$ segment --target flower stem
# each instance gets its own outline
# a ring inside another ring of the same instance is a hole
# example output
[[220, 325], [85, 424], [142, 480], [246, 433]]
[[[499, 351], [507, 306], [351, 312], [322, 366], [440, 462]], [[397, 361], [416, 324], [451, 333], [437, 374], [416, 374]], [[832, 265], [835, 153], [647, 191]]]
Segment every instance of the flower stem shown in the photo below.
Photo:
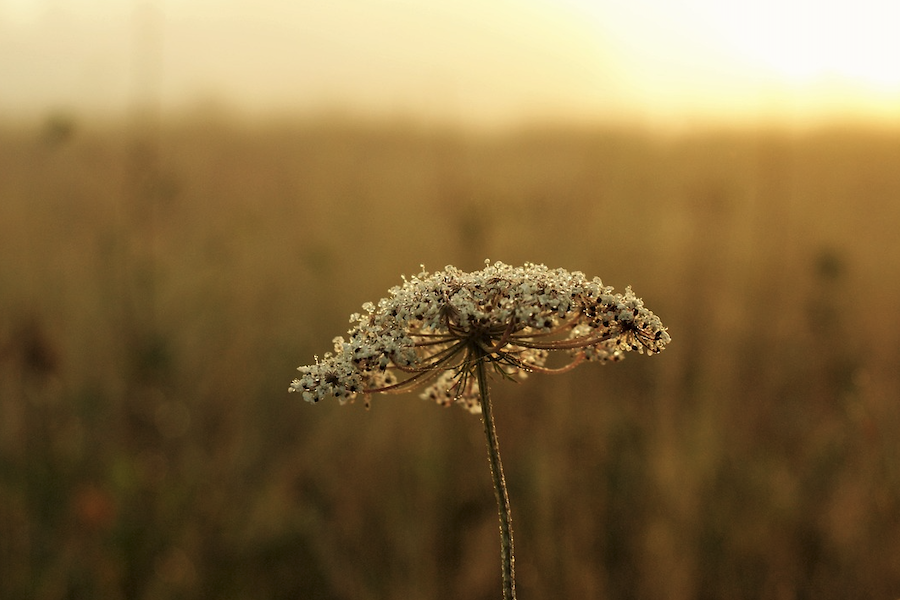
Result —
[[482, 416], [488, 448], [488, 455], [498, 507], [501, 544], [501, 562], [503, 593], [503, 600], [515, 600], [515, 589], [514, 548], [511, 521], [511, 512], [493, 416], [485, 366], [486, 358], [484, 351], [479, 348], [474, 350], [476, 354], [475, 367], [482, 409]]

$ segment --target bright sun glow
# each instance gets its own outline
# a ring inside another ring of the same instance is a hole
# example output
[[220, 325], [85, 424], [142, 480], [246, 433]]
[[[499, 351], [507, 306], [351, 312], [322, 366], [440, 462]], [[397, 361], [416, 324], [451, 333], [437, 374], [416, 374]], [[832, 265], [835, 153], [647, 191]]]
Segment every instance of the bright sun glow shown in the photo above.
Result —
[[[147, 46], [157, 50], [158, 92], [163, 105], [176, 108], [209, 99], [256, 113], [340, 106], [356, 111], [417, 114], [463, 122], [497, 123], [535, 117], [564, 120], [619, 120], [627, 118], [648, 122], [775, 118], [790, 122], [838, 117], [900, 121], [900, 1], [731, 0], [455, 0], [331, 0], [327, 2], [249, 0], [0, 0], [0, 115], [70, 106], [107, 112], [133, 98], [135, 82], [154, 82], [136, 72], [147, 60], [139, 41], [155, 34]], [[151, 24], [141, 23], [141, 15], [157, 15]]]
[[749, 3], [741, 10], [727, 3], [708, 2], [706, 8], [714, 17], [719, 41], [750, 63], [757, 63], [794, 83], [807, 83], [816, 78], [833, 77], [864, 83], [877, 87], [900, 85], [900, 69], [897, 59], [900, 54], [900, 39], [896, 29], [900, 21], [900, 4], [878, 0], [836, 3], [807, 1], [781, 2], [770, 0]]
[[[896, 119], [900, 114], [900, 37], [900, 3], [871, 0], [846, 1], [770, 0], [743, 2], [712, 0], [682, 0], [674, 4], [658, 0], [633, 0], [624, 4], [609, 0], [569, 0], [565, 3], [576, 13], [586, 15], [602, 35], [616, 40], [615, 49], [632, 85], [669, 100], [670, 104], [686, 104], [696, 109], [735, 114], [786, 110], [793, 113], [856, 113]], [[639, 103], [647, 98], [635, 97]]]

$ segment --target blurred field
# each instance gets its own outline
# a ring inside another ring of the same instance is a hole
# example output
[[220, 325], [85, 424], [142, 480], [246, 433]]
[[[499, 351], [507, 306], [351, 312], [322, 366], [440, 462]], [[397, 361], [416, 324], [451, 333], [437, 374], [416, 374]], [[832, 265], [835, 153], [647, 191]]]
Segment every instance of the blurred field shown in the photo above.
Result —
[[496, 417], [512, 501], [521, 599], [580, 598], [700, 599], [893, 598], [900, 596], [900, 181], [900, 133], [833, 128], [796, 135], [765, 129], [659, 137], [637, 131], [532, 131], [486, 136], [392, 124], [298, 123], [251, 128], [200, 120], [153, 129], [95, 127], [57, 116], [39, 130], [0, 127], [0, 598], [415, 600], [490, 599], [499, 597], [499, 551], [495, 507], [480, 422], [461, 409], [441, 409], [411, 396], [374, 397], [372, 409], [328, 403], [312, 406], [285, 392], [297, 366], [330, 349], [352, 312], [424, 266], [479, 269], [484, 259], [541, 262], [598, 275], [621, 291], [629, 283], [669, 327], [674, 342], [660, 357], [631, 356], [620, 365], [584, 366], [569, 375], [495, 384]]

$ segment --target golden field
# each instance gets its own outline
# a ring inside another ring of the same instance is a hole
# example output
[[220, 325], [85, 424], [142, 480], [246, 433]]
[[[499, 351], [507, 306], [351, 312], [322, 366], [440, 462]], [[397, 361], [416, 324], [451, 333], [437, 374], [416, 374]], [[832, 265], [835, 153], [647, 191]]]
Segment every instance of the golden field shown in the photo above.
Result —
[[660, 136], [638, 130], [537, 128], [488, 135], [386, 123], [304, 121], [251, 127], [205, 119], [154, 127], [94, 126], [55, 116], [38, 129], [0, 126], [0, 598], [90, 599], [486, 600], [500, 596], [496, 508], [479, 417], [423, 402], [415, 395], [374, 397], [371, 410], [329, 402], [313, 406], [286, 392], [296, 366], [310, 363], [348, 328], [348, 316], [421, 267], [479, 269], [486, 258], [517, 265], [529, 260], [598, 276], [621, 292], [629, 284], [669, 328], [673, 342], [659, 357], [631, 356], [620, 365], [584, 365], [571, 374], [495, 384], [495, 412], [513, 510], [520, 598], [690, 599], [895, 598], [900, 590], [900, 132], [834, 127], [795, 133], [763, 128]]

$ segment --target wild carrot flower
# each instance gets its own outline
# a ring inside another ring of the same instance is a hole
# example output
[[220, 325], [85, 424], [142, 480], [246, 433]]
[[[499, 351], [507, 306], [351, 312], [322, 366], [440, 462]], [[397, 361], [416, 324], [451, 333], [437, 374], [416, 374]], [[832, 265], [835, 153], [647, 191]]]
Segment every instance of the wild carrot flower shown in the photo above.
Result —
[[[389, 297], [363, 306], [364, 313], [352, 314], [348, 339], [334, 338], [334, 350], [313, 365], [299, 367], [301, 376], [292, 382], [288, 391], [298, 392], [311, 403], [333, 395], [343, 403], [363, 394], [367, 405], [372, 392], [403, 392], [425, 385], [421, 396], [447, 406], [457, 401], [482, 416], [499, 515], [501, 542], [501, 570], [504, 600], [515, 600], [514, 549], [510, 507], [487, 385], [487, 365], [504, 378], [521, 379], [532, 373], [558, 373], [567, 371], [585, 361], [601, 363], [620, 360], [627, 351], [659, 353], [671, 339], [657, 317], [627, 287], [624, 295], [583, 274], [529, 263], [520, 268], [487, 261], [484, 270], [468, 274], [450, 266], [435, 273], [422, 272], [389, 291]], [[547, 366], [553, 352], [561, 357], [557, 366]]]
[[[587, 361], [602, 363], [621, 360], [627, 351], [659, 353], [671, 338], [657, 317], [627, 287], [624, 296], [603, 285], [599, 278], [587, 279], [584, 274], [528, 263], [521, 268], [487, 261], [483, 270], [467, 274], [451, 266], [433, 273], [422, 272], [389, 291], [389, 297], [363, 306], [363, 313], [352, 314], [348, 340], [338, 336], [334, 341], [334, 350], [313, 365], [299, 367], [300, 375], [288, 388], [312, 403], [333, 395], [343, 403], [363, 394], [368, 404], [370, 394], [378, 392], [405, 392], [424, 385], [421, 397], [446, 405], [459, 402], [474, 413], [482, 412], [478, 383], [473, 375], [476, 362], [484, 359], [495, 372], [508, 379], [523, 379], [530, 373], [561, 373]], [[561, 365], [547, 366], [551, 351], [563, 356]]]

